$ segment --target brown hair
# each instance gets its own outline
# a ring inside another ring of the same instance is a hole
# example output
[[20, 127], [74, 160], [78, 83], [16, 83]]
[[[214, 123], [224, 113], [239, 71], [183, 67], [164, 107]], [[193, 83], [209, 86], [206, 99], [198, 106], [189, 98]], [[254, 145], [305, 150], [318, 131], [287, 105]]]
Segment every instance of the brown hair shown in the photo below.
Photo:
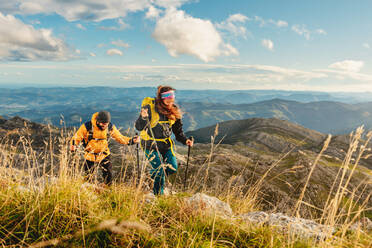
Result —
[[182, 117], [182, 113], [180, 109], [175, 105], [173, 103], [173, 105], [169, 107], [166, 105], [164, 103], [161, 97], [161, 93], [163, 93], [171, 90], [175, 91], [175, 89], [169, 86], [164, 86], [160, 85], [157, 89], [157, 94], [155, 102], [155, 106], [157, 111], [162, 114], [166, 116], [167, 118], [175, 121], [177, 119], [181, 119]]

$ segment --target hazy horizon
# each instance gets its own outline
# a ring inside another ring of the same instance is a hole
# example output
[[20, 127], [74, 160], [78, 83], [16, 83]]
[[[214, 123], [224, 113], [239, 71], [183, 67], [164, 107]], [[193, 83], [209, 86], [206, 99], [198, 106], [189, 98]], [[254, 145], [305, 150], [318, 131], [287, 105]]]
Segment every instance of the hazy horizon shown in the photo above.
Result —
[[[40, 88], [44, 89], [53, 88], [93, 88], [97, 87], [118, 88], [128, 89], [135, 88], [155, 88], [158, 86], [129, 86], [131, 87], [126, 86], [94, 85], [58, 85], [50, 84], [46, 85], [42, 84], [0, 84], [0, 88], [7, 89], [13, 89], [36, 88]], [[337, 94], [372, 94], [372, 91], [348, 92], [350, 91], [327, 91], [305, 90], [301, 90], [279, 89], [261, 89], [257, 88], [249, 89], [227, 89], [209, 88], [205, 89], [191, 88], [186, 88], [178, 87], [177, 90], [184, 90], [207, 91], [263, 91], [261, 92], [269, 91], [288, 92], [288, 93], [292, 92], [297, 93], [297, 92], [310, 93], [321, 93], [328, 94], [326, 93]]]

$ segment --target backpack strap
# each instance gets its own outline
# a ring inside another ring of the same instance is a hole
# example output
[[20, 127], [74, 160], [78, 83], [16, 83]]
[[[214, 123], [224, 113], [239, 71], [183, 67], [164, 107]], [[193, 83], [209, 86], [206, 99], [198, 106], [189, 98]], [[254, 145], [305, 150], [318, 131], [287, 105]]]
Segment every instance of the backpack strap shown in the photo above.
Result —
[[87, 132], [88, 130], [88, 134], [87, 139], [83, 139], [83, 144], [82, 144], [84, 148], [85, 148], [90, 141], [91, 140], [93, 139], [93, 126], [91, 122], [92, 121], [89, 121], [83, 124], [85, 125]]
[[[88, 134], [87, 139], [83, 139], [83, 143], [82, 144], [84, 148], [86, 147], [89, 142], [93, 139], [94, 139], [93, 134], [93, 126], [91, 121], [89, 121], [85, 123], [84, 124], [88, 132]], [[111, 137], [111, 133], [113, 129], [113, 124], [110, 122], [108, 126], [106, 137], [108, 141]]]
[[111, 137], [111, 133], [113, 129], [113, 124], [110, 122], [108, 126], [107, 135], [106, 133], [107, 140], [108, 142]]

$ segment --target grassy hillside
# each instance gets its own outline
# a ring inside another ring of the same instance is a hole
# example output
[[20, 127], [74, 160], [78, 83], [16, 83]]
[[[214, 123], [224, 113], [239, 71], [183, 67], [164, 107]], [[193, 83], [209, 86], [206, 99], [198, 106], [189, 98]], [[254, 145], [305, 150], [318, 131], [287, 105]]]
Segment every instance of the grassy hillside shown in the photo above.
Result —
[[[218, 134], [215, 139], [215, 142], [219, 142], [223, 144], [231, 144], [229, 145], [241, 144], [252, 149], [259, 150], [263, 152], [272, 152], [278, 154], [285, 152], [291, 149], [297, 150], [307, 150], [310, 152], [319, 152], [323, 142], [326, 140], [327, 135], [284, 120], [273, 118], [266, 119], [264, 118], [250, 118], [252, 119], [235, 120], [218, 123]], [[333, 159], [339, 162], [343, 160], [350, 143], [350, 137], [347, 135], [341, 135], [337, 136], [333, 136], [328, 148], [325, 153]], [[203, 128], [193, 131], [187, 132], [187, 136], [193, 136], [199, 143], [209, 143], [216, 129], [216, 124], [208, 127]], [[372, 158], [368, 156], [361, 158], [360, 163], [368, 168], [372, 169]], [[372, 147], [369, 143], [366, 145], [370, 148]]]
[[[137, 187], [131, 182], [118, 182], [109, 188], [105, 188], [95, 185], [87, 185], [82, 181], [82, 177], [71, 170], [71, 162], [66, 161], [60, 168], [55, 180], [44, 184], [32, 179], [27, 172], [17, 176], [6, 166], [0, 165], [0, 176], [1, 180], [0, 193], [1, 206], [0, 211], [0, 245], [7, 247], [17, 246], [48, 247], [52, 245], [59, 247], [310, 247], [370, 247], [372, 241], [368, 233], [363, 233], [360, 229], [352, 232], [346, 231], [350, 222], [348, 218], [330, 217], [325, 218], [325, 222], [336, 221], [335, 225], [338, 231], [329, 239], [319, 241], [312, 239], [306, 239], [283, 232], [273, 226], [258, 226], [236, 219], [228, 219], [217, 216], [206, 215], [201, 211], [194, 211], [185, 203], [184, 198], [192, 194], [192, 190], [158, 198], [153, 202], [147, 202], [141, 184]], [[240, 195], [238, 189], [230, 185], [224, 192], [217, 195], [220, 199], [229, 202], [235, 214], [245, 213], [257, 210], [259, 198], [254, 196], [255, 190], [247, 194]], [[360, 206], [356, 214], [350, 214], [350, 218], [362, 215], [364, 206]]]
[[[363, 217], [370, 214], [372, 190], [367, 171], [361, 171], [358, 158], [355, 163], [350, 161], [354, 154], [358, 157], [366, 154], [366, 147], [361, 138], [363, 129], [358, 130], [353, 137], [350, 148], [346, 153], [344, 162], [325, 156], [324, 151], [327, 147], [329, 140], [320, 144], [317, 152], [309, 150], [290, 150], [282, 153], [249, 147], [239, 143], [233, 145], [197, 144], [192, 150], [189, 167], [189, 176], [185, 191], [183, 187], [187, 147], [178, 147], [177, 156], [180, 166], [179, 172], [169, 179], [168, 188], [176, 193], [169, 196], [159, 197], [153, 201], [148, 201], [146, 196], [152, 183], [145, 172], [148, 165], [141, 154], [142, 179], [137, 182], [136, 160], [134, 147], [112, 146], [115, 175], [115, 184], [108, 188], [101, 186], [99, 176], [95, 184], [84, 183], [81, 173], [81, 154], [68, 152], [68, 141], [72, 134], [65, 130], [50, 129], [49, 135], [42, 136], [45, 142], [33, 143], [32, 134], [38, 130], [48, 130], [48, 126], [38, 126], [34, 129], [21, 127], [20, 122], [14, 127], [9, 123], [1, 130], [0, 165], [0, 245], [7, 247], [25, 246], [38, 247], [49, 247], [55, 244], [59, 247], [368, 247], [372, 245], [371, 233], [367, 233], [361, 226], [353, 231], [349, 227]], [[302, 217], [334, 227], [336, 232], [324, 240], [304, 239], [272, 226], [255, 225], [237, 218], [225, 218], [215, 215], [207, 215], [202, 211], [195, 211], [185, 202], [185, 198], [197, 192], [203, 192], [217, 197], [230, 204], [235, 216], [258, 210], [277, 213], [282, 212], [288, 215]], [[217, 129], [211, 140], [216, 141]], [[30, 128], [37, 124], [28, 123]]]

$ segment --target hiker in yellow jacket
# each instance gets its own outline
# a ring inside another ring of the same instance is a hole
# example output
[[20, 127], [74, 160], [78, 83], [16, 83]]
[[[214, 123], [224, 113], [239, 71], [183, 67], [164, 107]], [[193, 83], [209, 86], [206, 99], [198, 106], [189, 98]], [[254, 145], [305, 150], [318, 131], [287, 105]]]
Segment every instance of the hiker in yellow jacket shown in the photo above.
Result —
[[84, 171], [87, 176], [91, 177], [96, 166], [98, 165], [102, 168], [104, 180], [106, 185], [110, 185], [112, 181], [112, 167], [110, 159], [110, 151], [108, 145], [109, 138], [111, 137], [121, 144], [130, 145], [139, 142], [139, 137], [130, 138], [122, 135], [116, 127], [110, 122], [111, 118], [110, 113], [106, 111], [101, 111], [96, 113], [92, 116], [91, 120], [83, 124], [74, 135], [71, 140], [70, 150], [75, 151], [77, 146], [82, 142], [85, 149], [85, 153], [84, 156], [86, 160], [84, 164]]
[[184, 144], [184, 145], [193, 146], [193, 140], [186, 137], [183, 131], [182, 117], [182, 113], [178, 106], [175, 103], [175, 89], [169, 86], [159, 86], [156, 97], [155, 98], [147, 97], [143, 100], [140, 114], [135, 124], [136, 129], [140, 131], [141, 143], [146, 156], [152, 167], [150, 171], [151, 178], [154, 179], [153, 193], [156, 195], [160, 195], [164, 194], [165, 176], [175, 173], [178, 168], [177, 162], [174, 151], [174, 142], [171, 138], [172, 132], [175, 136], [176, 140]]

